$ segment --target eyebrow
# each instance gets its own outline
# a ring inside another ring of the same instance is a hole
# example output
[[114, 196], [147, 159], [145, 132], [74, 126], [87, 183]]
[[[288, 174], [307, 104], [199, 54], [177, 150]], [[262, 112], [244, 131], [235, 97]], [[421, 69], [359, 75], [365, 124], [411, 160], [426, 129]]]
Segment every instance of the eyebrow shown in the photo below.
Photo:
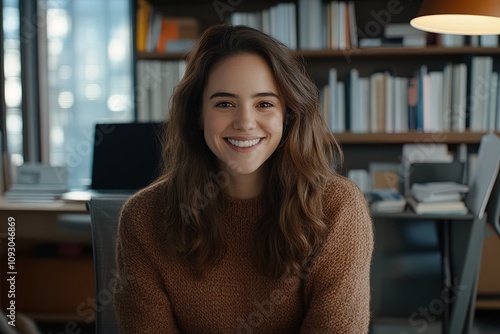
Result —
[[[212, 94], [209, 99], [211, 99], [219, 97], [227, 97], [236, 98], [239, 96], [237, 95], [232, 93], [226, 92], [217, 92], [213, 94]], [[279, 99], [279, 97], [276, 93], [272, 92], [258, 92], [260, 93], [256, 93], [251, 96], [252, 98], [261, 97], [274, 97], [278, 99]]]

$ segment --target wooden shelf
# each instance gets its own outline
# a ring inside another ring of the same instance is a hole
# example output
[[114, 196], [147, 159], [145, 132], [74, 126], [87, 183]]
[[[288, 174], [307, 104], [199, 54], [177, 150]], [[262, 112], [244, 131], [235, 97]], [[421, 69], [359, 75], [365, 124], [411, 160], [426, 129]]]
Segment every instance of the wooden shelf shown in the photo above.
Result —
[[402, 47], [363, 48], [340, 50], [332, 50], [328, 49], [320, 50], [300, 50], [296, 52], [308, 58], [317, 58], [332, 57], [337, 58], [346, 56], [363, 58], [367, 57], [408, 56], [431, 56], [468, 55], [489, 55], [500, 54], [500, 48], [487, 48], [466, 46], [464, 47], [451, 47], [429, 46], [424, 48]]
[[370, 145], [393, 144], [416, 143], [434, 143], [457, 144], [479, 144], [481, 138], [488, 132], [449, 132], [433, 133], [411, 132], [405, 133], [339, 133], [334, 135], [342, 145], [349, 144]]
[[[371, 48], [364, 48], [340, 50], [325, 49], [321, 50], [297, 50], [296, 53], [310, 59], [319, 59], [326, 58], [339, 59], [347, 57], [354, 58], [371, 58], [394, 57], [402, 56], [411, 57], [429, 56], [436, 57], [440, 57], [454, 55], [500, 55], [500, 48], [493, 48], [473, 47], [469, 46], [463, 47], [446, 47], [431, 46], [423, 48], [399, 47]], [[137, 52], [137, 59], [160, 60], [177, 60], [185, 58], [186, 54], [184, 53], [145, 52]]]

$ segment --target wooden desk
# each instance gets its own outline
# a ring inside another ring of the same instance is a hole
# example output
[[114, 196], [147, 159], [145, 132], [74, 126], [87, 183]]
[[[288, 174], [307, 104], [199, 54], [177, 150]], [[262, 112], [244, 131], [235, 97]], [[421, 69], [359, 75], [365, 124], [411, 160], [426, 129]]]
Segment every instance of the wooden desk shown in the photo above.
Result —
[[[9, 202], [0, 197], [0, 258], [4, 259], [6, 252], [7, 221], [9, 217], [13, 217], [16, 223], [15, 227], [16, 269], [18, 273], [16, 277], [16, 312], [24, 313], [38, 321], [47, 321], [66, 322], [70, 321], [85, 322], [93, 321], [89, 317], [89, 311], [93, 308], [88, 305], [95, 295], [94, 289], [93, 262], [91, 253], [74, 256], [62, 255], [45, 257], [38, 255], [33, 251], [34, 247], [39, 245], [68, 243], [75, 245], [90, 246], [92, 241], [91, 236], [90, 216], [87, 212], [85, 203], [68, 203], [60, 201], [55, 201], [51, 203], [23, 203]], [[1, 280], [5, 282], [5, 271], [3, 267], [0, 273]], [[7, 297], [3, 292], [0, 297], [3, 306]], [[81, 311], [82, 303], [85, 312]], [[4, 265], [8, 262], [1, 260]]]
[[14, 217], [16, 221], [16, 237], [20, 240], [31, 240], [61, 242], [76, 242], [91, 243], [90, 217], [86, 210], [85, 203], [70, 203], [61, 201], [57, 201], [45, 203], [10, 202], [0, 197], [0, 236], [4, 236], [7, 231], [7, 221], [8, 217]]

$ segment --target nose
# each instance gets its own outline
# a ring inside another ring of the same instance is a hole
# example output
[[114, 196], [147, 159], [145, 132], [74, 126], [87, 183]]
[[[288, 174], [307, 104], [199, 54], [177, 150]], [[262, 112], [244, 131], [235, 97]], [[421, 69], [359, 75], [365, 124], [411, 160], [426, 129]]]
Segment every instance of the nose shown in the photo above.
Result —
[[233, 122], [233, 128], [237, 130], [246, 131], [252, 130], [256, 128], [255, 112], [252, 108], [247, 106], [243, 106], [237, 110], [234, 121]]

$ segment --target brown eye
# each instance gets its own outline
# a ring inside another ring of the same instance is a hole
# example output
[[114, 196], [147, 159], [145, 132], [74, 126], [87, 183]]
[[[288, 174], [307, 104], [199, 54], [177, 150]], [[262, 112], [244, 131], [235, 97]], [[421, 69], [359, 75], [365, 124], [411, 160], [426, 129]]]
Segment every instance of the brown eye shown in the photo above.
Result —
[[268, 102], [262, 102], [258, 104], [259, 108], [268, 108], [273, 107], [273, 104], [272, 104]]
[[216, 104], [216, 107], [223, 108], [228, 108], [232, 107], [232, 104], [229, 102], [220, 102]]

